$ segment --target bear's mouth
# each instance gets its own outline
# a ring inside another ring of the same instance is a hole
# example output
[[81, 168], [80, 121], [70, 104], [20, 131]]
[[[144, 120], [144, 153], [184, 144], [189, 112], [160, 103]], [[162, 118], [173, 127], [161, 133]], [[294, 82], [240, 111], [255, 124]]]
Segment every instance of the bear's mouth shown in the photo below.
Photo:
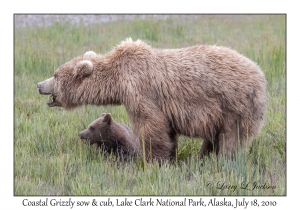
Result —
[[51, 107], [55, 106], [56, 102], [55, 104], [56, 100], [56, 96], [53, 94], [51, 94], [49, 98], [49, 102], [48, 100], [47, 104], [50, 108]]

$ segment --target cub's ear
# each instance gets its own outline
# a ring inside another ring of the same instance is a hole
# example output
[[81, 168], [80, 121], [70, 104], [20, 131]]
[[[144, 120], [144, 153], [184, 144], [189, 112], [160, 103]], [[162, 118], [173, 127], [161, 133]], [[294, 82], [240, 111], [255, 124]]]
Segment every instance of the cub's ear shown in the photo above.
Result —
[[91, 61], [87, 60], [83, 60], [79, 62], [75, 65], [73, 72], [75, 74], [73, 75], [79, 78], [82, 78], [91, 74], [93, 70], [93, 63]]
[[110, 114], [108, 113], [109, 114], [105, 114], [103, 121], [104, 122], [108, 124], [109, 126], [111, 124], [112, 120], [112, 118]]

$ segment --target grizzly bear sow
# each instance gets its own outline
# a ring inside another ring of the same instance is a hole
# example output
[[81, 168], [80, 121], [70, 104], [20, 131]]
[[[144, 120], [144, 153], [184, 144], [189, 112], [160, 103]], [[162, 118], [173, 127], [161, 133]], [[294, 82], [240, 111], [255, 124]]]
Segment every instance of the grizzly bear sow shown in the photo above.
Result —
[[112, 118], [110, 114], [103, 114], [89, 125], [87, 129], [84, 130], [79, 133], [80, 138], [83, 139], [88, 140], [90, 144], [96, 144], [100, 147], [105, 151], [109, 153], [113, 153], [117, 155], [123, 156], [123, 155], [127, 156], [136, 153], [139, 149], [139, 144], [138, 140], [127, 126], [123, 124], [115, 122]]
[[102, 55], [90, 51], [73, 59], [59, 67], [51, 78], [39, 83], [38, 87], [40, 94], [51, 95], [51, 99], [47, 104], [51, 107], [58, 106], [70, 109], [84, 104], [101, 105], [124, 105], [133, 125], [133, 131], [140, 141], [145, 141], [146, 154], [150, 157], [149, 151], [152, 151], [152, 157], [159, 160], [166, 160], [175, 156], [177, 147], [177, 138], [178, 134], [194, 137], [198, 137], [204, 140], [200, 152], [200, 156], [212, 151], [218, 154], [230, 155], [237, 147], [251, 141], [258, 134], [263, 122], [263, 118], [267, 107], [266, 82], [264, 74], [256, 64], [247, 58], [233, 50], [224, 47], [201, 45], [179, 49], [155, 49], [140, 40], [134, 42], [128, 38], [106, 54]]

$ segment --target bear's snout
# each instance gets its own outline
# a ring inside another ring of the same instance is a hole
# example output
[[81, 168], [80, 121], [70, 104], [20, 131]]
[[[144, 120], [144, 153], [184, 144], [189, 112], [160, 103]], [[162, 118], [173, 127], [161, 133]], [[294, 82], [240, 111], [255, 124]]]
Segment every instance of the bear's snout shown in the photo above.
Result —
[[88, 139], [88, 136], [86, 130], [81, 131], [79, 134], [78, 132], [78, 136], [81, 138], [79, 139]]
[[40, 94], [45, 95], [49, 95], [54, 93], [54, 77], [52, 77], [44, 81], [37, 83], [37, 87], [38, 89]]
[[41, 95], [48, 95], [43, 92], [43, 86], [42, 82], [39, 82], [37, 85], [38, 90]]
[[40, 94], [43, 94], [42, 89], [42, 82], [38, 82], [40, 83], [37, 83], [37, 87], [39, 91]]
[[82, 132], [81, 132], [79, 134], [78, 132], [78, 136], [80, 137], [81, 140], [82, 138]]

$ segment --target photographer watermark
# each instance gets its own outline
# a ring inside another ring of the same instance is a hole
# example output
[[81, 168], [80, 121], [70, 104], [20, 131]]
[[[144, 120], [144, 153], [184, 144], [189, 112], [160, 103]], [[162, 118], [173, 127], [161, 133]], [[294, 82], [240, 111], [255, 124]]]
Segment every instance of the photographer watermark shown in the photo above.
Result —
[[249, 190], [247, 191], [262, 190], [275, 190], [277, 186], [264, 182], [265, 183], [255, 182], [249, 183], [251, 182], [244, 181], [238, 184], [235, 183], [235, 184], [225, 181], [221, 181], [213, 182], [210, 181], [206, 183], [206, 187], [210, 189], [215, 189], [223, 191], [227, 190], [233, 193], [234, 192], [238, 189]]

